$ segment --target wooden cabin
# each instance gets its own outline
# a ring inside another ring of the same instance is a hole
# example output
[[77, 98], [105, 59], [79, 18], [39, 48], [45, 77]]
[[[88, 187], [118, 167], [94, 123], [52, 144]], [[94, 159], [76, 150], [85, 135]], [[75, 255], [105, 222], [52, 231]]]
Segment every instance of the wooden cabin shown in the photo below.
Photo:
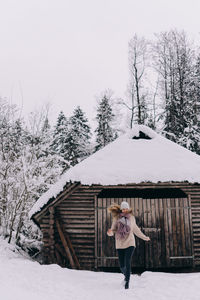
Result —
[[187, 268], [194, 269], [200, 267], [200, 160], [199, 156], [159, 135], [146, 126], [140, 125], [135, 127], [130, 131], [69, 170], [61, 177], [60, 181], [51, 187], [36, 203], [30, 213], [31, 218], [40, 228], [43, 234], [44, 252], [44, 263], [56, 263], [64, 267], [80, 268], [87, 270], [99, 270], [103, 268], [118, 268], [118, 261], [115, 246], [114, 237], [108, 237], [106, 233], [111, 224], [111, 216], [106, 210], [112, 202], [119, 203], [125, 200], [133, 207], [137, 223], [143, 232], [151, 238], [151, 242], [146, 243], [136, 237], [136, 249], [132, 263], [133, 267], [137, 267], [146, 270], [174, 268]]

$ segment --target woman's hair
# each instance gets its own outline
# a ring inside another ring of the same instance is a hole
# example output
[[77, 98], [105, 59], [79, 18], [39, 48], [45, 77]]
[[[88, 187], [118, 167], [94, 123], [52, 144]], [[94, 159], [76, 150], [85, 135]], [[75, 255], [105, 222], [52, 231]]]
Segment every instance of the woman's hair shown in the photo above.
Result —
[[[115, 203], [113, 203], [108, 207], [107, 211], [108, 209], [108, 212], [112, 214], [112, 217], [117, 217], [122, 211], [120, 207], [121, 206]], [[128, 211], [129, 213], [133, 215], [133, 210], [131, 207]]]

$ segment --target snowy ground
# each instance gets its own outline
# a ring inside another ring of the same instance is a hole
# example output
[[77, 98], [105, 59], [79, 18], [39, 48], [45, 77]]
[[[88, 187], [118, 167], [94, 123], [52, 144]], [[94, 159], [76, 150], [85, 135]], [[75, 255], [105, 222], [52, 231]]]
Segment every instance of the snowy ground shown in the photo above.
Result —
[[122, 275], [117, 273], [109, 273], [71, 270], [61, 268], [56, 265], [41, 265], [26, 258], [17, 252], [13, 252], [14, 248], [0, 239], [0, 300], [79, 300], [88, 300], [92, 299], [99, 300], [111, 299], [120, 300], [124, 299], [145, 300], [164, 300], [168, 299], [179, 300], [200, 300], [200, 273], [180, 274], [157, 273], [149, 272], [144, 272], [141, 276], [135, 275], [131, 276], [130, 290], [125, 290], [119, 285], [122, 280]]

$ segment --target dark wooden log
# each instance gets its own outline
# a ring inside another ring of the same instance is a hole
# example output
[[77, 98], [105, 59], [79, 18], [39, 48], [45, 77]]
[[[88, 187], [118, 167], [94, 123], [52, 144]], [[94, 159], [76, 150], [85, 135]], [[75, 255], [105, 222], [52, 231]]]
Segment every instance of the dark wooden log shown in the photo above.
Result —
[[43, 216], [48, 210], [50, 206], [55, 206], [59, 205], [60, 201], [63, 201], [63, 199], [67, 198], [68, 196], [80, 186], [80, 184], [79, 182], [75, 182], [77, 183], [69, 184], [67, 187], [67, 188], [54, 199], [47, 204], [40, 212], [36, 213], [34, 217], [37, 222], [41, 221], [40, 220]]
[[55, 254], [54, 250], [55, 248], [54, 231], [54, 213], [55, 211], [53, 207], [50, 207], [49, 210], [49, 244], [50, 252], [49, 263], [55, 263]]
[[62, 230], [59, 222], [57, 218], [56, 220], [56, 224], [60, 237], [61, 240], [64, 248], [66, 252], [68, 258], [70, 262], [70, 264], [73, 270], [74, 268], [75, 270], [75, 264], [71, 254], [70, 251], [68, 244], [65, 238], [64, 234]]
[[57, 249], [55, 249], [55, 253], [57, 265], [58, 263], [61, 267], [63, 265], [60, 253]]
[[97, 238], [98, 234], [97, 230], [98, 228], [97, 224], [98, 220], [97, 209], [97, 196], [95, 196], [94, 206], [95, 210], [95, 241], [94, 245], [95, 251], [95, 268], [97, 271], [98, 265], [98, 253], [97, 249], [98, 245], [98, 240]]
[[[74, 258], [77, 269], [80, 269], [81, 268], [77, 257], [74, 249], [72, 245], [71, 240], [70, 240], [68, 235], [66, 235], [66, 238], [69, 246], [72, 253], [73, 257]], [[85, 253], [85, 250], [84, 251]]]
[[58, 242], [57, 244], [56, 242], [55, 247], [60, 254], [64, 257], [68, 259], [68, 258], [65, 251], [63, 249]]
[[[68, 232], [66, 232], [65, 227], [64, 229], [63, 223], [58, 220], [60, 226], [63, 233], [65, 232], [65, 237], [69, 248], [71, 253], [72, 253], [72, 258], [74, 259], [75, 263], [77, 269], [80, 269], [80, 265], [74, 249], [71, 241], [69, 237]], [[80, 233], [80, 229], [78, 232]], [[77, 231], [74, 232], [77, 233]]]

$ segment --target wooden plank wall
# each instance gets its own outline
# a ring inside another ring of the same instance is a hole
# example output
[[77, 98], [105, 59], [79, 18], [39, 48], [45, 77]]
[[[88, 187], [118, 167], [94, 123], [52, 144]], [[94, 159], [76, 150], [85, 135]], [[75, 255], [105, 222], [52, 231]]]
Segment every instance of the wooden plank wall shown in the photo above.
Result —
[[190, 193], [191, 205], [192, 222], [193, 234], [193, 238], [194, 256], [194, 262], [196, 267], [200, 266], [200, 189], [199, 187], [195, 187], [192, 189], [188, 189], [190, 188], [185, 189], [185, 191]]
[[[69, 234], [82, 268], [85, 269], [93, 269], [95, 266], [95, 208], [94, 201], [95, 195], [99, 194], [103, 187], [99, 185], [94, 185], [92, 186], [82, 186], [75, 191], [69, 198], [63, 200], [56, 208], [60, 215], [66, 230]], [[200, 185], [193, 185], [185, 183], [162, 183], [156, 184], [147, 183], [143, 184], [138, 184], [111, 186], [106, 186], [106, 188], [162, 188], [181, 188], [186, 194], [190, 195], [191, 205], [193, 236], [194, 256], [195, 266], [200, 266]], [[45, 248], [44, 254], [47, 262], [48, 260], [48, 252], [50, 245], [49, 237], [48, 233], [49, 229], [49, 217], [48, 214], [42, 217], [41, 228], [43, 234], [44, 250]], [[55, 238], [57, 242], [59, 240], [56, 230], [55, 233]]]
[[166, 227], [164, 234], [165, 234], [166, 247], [167, 251], [167, 265], [173, 267], [193, 267], [194, 260], [193, 253], [193, 239], [191, 219], [190, 199], [186, 197], [187, 198], [182, 198], [166, 199], [166, 207], [164, 212], [164, 216]]
[[49, 223], [50, 217], [49, 213], [45, 215], [44, 215], [41, 221], [40, 222], [40, 226], [43, 236], [43, 255], [44, 263], [50, 263], [51, 260], [50, 253], [51, 242], [49, 234], [50, 230], [50, 221]]
[[[127, 201], [134, 209], [134, 213], [138, 226], [142, 227], [142, 231], [151, 238], [151, 243], [146, 243], [136, 238], [137, 245], [132, 262], [133, 267], [153, 268], [180, 267], [189, 267], [193, 266], [193, 253], [191, 227], [190, 207], [189, 200], [186, 195], [186, 198], [149, 199], [135, 198], [98, 198], [97, 223], [96, 235], [98, 240], [96, 257], [98, 258], [98, 267], [118, 267], [117, 253], [116, 253], [114, 245], [114, 238], [107, 237], [106, 231], [110, 226], [111, 221], [110, 214], [107, 213], [107, 207], [114, 202], [119, 204], [123, 201]], [[166, 251], [166, 245], [167, 247], [167, 254]]]
[[200, 266], [200, 185], [198, 184], [179, 183], [175, 183], [171, 182], [173, 183], [160, 183], [156, 184], [150, 183], [138, 184], [134, 184], [123, 186], [109, 186], [109, 188], [162, 188], [179, 188], [183, 190], [190, 198], [191, 202], [192, 228], [193, 230], [193, 236], [194, 258], [194, 266], [196, 267]]
[[[94, 200], [94, 196], [100, 192], [100, 188], [93, 188], [86, 186], [82, 186], [66, 199], [61, 202], [56, 209], [59, 215], [65, 229], [68, 233], [70, 238], [76, 254], [78, 258], [81, 268], [86, 269], [94, 269], [95, 246], [95, 217]], [[59, 238], [55, 231], [55, 237], [58, 242]]]

